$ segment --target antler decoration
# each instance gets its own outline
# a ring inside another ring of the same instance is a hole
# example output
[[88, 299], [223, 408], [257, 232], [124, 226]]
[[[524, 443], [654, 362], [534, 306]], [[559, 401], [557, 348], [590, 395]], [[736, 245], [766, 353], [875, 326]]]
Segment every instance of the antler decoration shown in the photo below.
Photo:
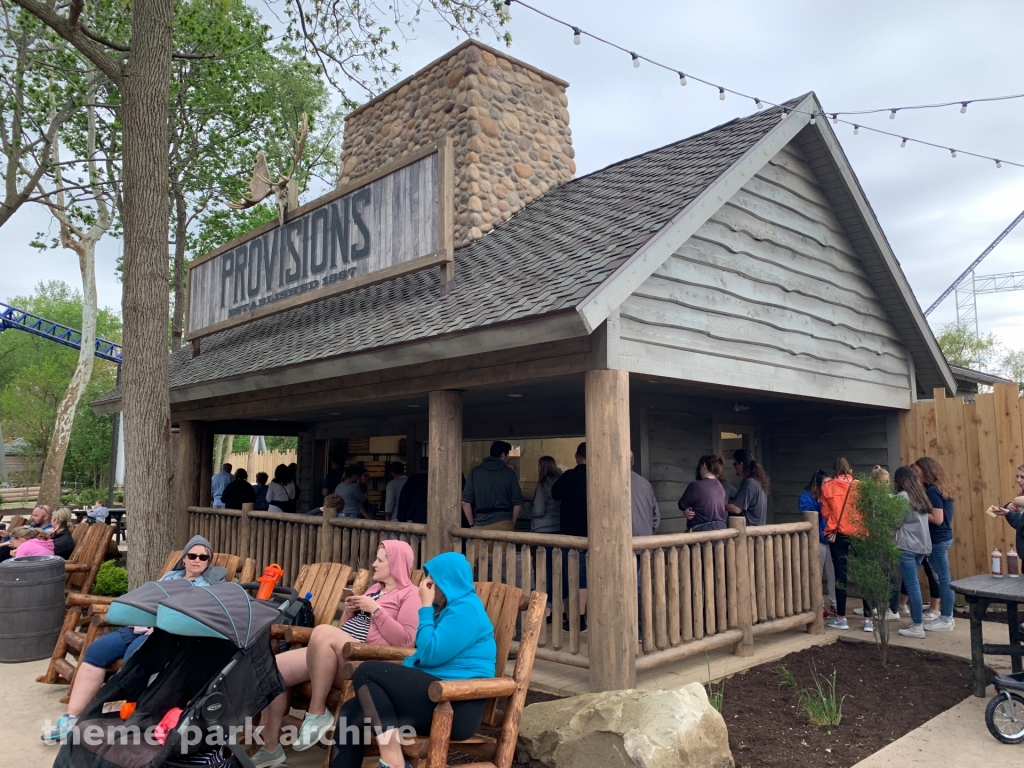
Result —
[[297, 204], [297, 199], [291, 201], [289, 191], [300, 162], [308, 134], [308, 114], [303, 113], [300, 124], [298, 137], [292, 132], [293, 147], [290, 153], [291, 166], [287, 174], [280, 175], [276, 181], [272, 181], [265, 155], [262, 150], [258, 152], [253, 174], [248, 184], [250, 193], [240, 201], [225, 201], [230, 208], [237, 210], [243, 210], [257, 205], [272, 194], [275, 196], [275, 201], [279, 216], [279, 223], [283, 226], [286, 211]]

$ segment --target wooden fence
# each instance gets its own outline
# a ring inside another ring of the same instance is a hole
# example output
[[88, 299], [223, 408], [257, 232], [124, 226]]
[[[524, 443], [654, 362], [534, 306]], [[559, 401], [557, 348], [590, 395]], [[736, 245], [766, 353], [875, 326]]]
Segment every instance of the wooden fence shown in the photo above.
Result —
[[224, 458], [225, 462], [232, 464], [233, 469], [243, 468], [247, 470], [249, 482], [254, 484], [257, 472], [266, 472], [271, 480], [273, 479], [275, 468], [281, 464], [287, 465], [296, 462], [296, 450], [287, 451], [268, 451], [264, 453], [230, 453]]
[[[633, 538], [633, 548], [638, 564], [638, 611], [640, 638], [636, 648], [636, 670], [642, 671], [721, 647], [733, 646], [737, 655], [751, 655], [755, 636], [802, 628], [818, 633], [824, 631], [821, 610], [822, 589], [817, 550], [817, 516], [812, 514], [798, 523], [747, 528], [743, 519], [732, 518], [728, 530]], [[475, 579], [495, 581], [544, 592], [550, 587], [552, 621], [542, 630], [537, 654], [539, 658], [585, 668], [589, 665], [580, 625], [581, 592], [579, 563], [587, 557], [587, 538], [454, 528], [455, 551], [463, 552], [473, 565]], [[567, 616], [568, 631], [563, 630], [561, 616]], [[567, 583], [563, 583], [563, 560], [566, 564]], [[588, 569], [588, 582], [599, 577]]]
[[38, 499], [39, 489], [38, 485], [33, 487], [20, 487], [0, 488], [0, 498], [2, 498], [4, 503], [14, 503], [19, 502], [21, 503], [34, 502]]
[[278, 563], [284, 571], [281, 584], [291, 586], [303, 565], [318, 562], [337, 562], [347, 564], [356, 569], [368, 569], [372, 563], [382, 539], [400, 539], [410, 544], [414, 554], [413, 568], [419, 568], [423, 560], [426, 525], [419, 524], [257, 511], [189, 507], [189, 535], [201, 535], [208, 539], [216, 552], [224, 552], [255, 559], [258, 575], [271, 563]]
[[950, 565], [954, 580], [989, 571], [989, 554], [997, 547], [1005, 553], [1014, 544], [1015, 532], [1002, 518], [991, 518], [984, 511], [992, 504], [1003, 504], [1021, 493], [1014, 479], [1016, 467], [1024, 462], [1024, 409], [1016, 384], [996, 384], [992, 393], [978, 394], [972, 404], [961, 398], [948, 398], [941, 389], [935, 390], [934, 400], [916, 402], [900, 419], [901, 462], [907, 466], [921, 456], [931, 456], [943, 465], [955, 489], [953, 522], [954, 544], [950, 551]]

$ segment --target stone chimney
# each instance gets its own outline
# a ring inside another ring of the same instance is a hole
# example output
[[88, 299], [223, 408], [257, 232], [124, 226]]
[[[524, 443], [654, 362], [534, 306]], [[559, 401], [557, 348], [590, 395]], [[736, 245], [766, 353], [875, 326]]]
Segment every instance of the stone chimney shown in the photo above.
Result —
[[566, 82], [474, 40], [469, 40], [346, 116], [338, 185], [347, 185], [379, 167], [450, 135], [454, 143], [455, 245], [456, 249], [482, 236], [552, 188], [573, 178], [576, 170], [567, 105]]

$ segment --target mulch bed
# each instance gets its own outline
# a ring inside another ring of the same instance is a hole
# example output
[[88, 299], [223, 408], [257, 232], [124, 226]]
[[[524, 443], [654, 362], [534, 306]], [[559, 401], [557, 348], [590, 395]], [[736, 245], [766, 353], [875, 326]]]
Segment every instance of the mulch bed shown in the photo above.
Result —
[[[723, 716], [728, 726], [730, 746], [738, 768], [848, 768], [971, 695], [969, 661], [903, 647], [889, 647], [887, 669], [882, 670], [875, 644], [850, 641], [831, 644], [791, 654], [774, 664], [766, 664], [728, 678], [724, 690]], [[813, 688], [812, 670], [816, 667], [819, 677], [837, 672], [836, 697], [846, 696], [842, 706], [842, 720], [838, 726], [811, 726], [800, 705], [797, 689], [780, 687], [779, 669], [784, 666], [794, 675], [798, 688]]]

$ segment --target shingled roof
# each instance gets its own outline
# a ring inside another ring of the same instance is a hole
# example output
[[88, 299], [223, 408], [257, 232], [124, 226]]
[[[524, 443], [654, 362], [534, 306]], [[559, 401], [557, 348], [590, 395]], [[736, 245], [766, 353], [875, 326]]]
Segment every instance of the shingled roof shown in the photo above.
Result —
[[[202, 354], [194, 359], [187, 348], [172, 353], [170, 363], [170, 387], [174, 388], [284, 368], [508, 322], [526, 320], [573, 309], [780, 121], [777, 108], [730, 122], [675, 143], [617, 163], [557, 187], [481, 239], [455, 252], [456, 291], [441, 298], [435, 271], [420, 272], [263, 318], [202, 339]], [[118, 390], [103, 395], [96, 403], [120, 399]]]

